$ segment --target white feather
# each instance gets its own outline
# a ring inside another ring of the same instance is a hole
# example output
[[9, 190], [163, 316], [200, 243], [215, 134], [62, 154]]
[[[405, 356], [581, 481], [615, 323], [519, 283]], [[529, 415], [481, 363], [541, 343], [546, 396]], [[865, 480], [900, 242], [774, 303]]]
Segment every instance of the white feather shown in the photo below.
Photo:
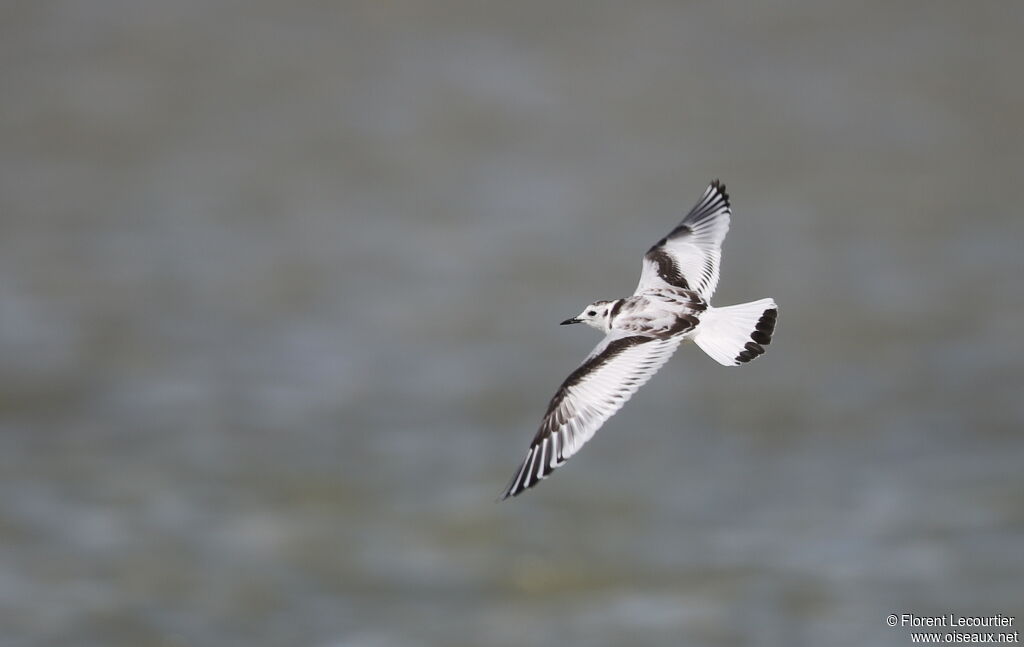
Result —
[[652, 248], [644, 258], [641, 277], [635, 295], [652, 288], [665, 287], [685, 287], [665, 280], [658, 272], [658, 265], [652, 257], [652, 252], [663, 252], [674, 261], [676, 269], [685, 281], [687, 288], [696, 291], [705, 301], [709, 301], [718, 283], [721, 257], [721, 246], [730, 226], [731, 208], [724, 186], [716, 181], [709, 185], [700, 201], [691, 210], [676, 229], [665, 238], [664, 242]]

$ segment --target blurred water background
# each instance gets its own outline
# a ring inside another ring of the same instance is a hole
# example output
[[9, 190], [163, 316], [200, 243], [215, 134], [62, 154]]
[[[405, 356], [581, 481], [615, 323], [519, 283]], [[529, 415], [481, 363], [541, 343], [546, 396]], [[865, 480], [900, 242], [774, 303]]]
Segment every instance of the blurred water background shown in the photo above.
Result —
[[[255, 645], [330, 647], [573, 645], [906, 645], [909, 632], [884, 625], [888, 612], [1024, 615], [1024, 287], [1024, 82], [1024, 4], [1007, 2], [725, 3], [199, 2], [67, 1], [4, 3], [0, 32], [0, 646]], [[716, 304], [773, 296], [781, 306], [779, 332], [767, 355], [747, 368], [723, 369], [692, 347], [685, 349], [565, 468], [524, 497], [496, 505], [555, 387], [599, 339], [594, 331], [556, 325], [591, 300], [630, 294], [646, 247], [670, 230], [715, 176], [727, 182], [735, 209]]]

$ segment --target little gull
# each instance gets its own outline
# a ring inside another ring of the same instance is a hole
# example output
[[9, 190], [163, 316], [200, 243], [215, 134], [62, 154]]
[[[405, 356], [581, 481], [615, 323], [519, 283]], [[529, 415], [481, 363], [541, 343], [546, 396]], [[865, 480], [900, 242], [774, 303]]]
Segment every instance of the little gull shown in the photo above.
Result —
[[709, 302], [719, 280], [720, 249], [730, 225], [730, 201], [724, 185], [716, 179], [680, 224], [645, 253], [639, 286], [631, 297], [596, 301], [562, 324], [585, 323], [605, 333], [605, 337], [559, 387], [551, 401], [526, 456], [501, 498], [516, 496], [536, 484], [576, 453], [623, 404], [665, 364], [682, 342], [691, 340], [715, 360], [724, 366], [736, 366], [758, 358], [772, 340], [778, 309], [772, 298], [726, 307], [712, 307]]

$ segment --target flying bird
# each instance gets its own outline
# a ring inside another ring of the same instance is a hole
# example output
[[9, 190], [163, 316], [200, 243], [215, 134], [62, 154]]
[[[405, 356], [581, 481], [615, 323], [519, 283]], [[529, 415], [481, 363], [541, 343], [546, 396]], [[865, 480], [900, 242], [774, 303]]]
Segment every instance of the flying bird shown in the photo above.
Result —
[[640, 281], [632, 297], [593, 302], [561, 325], [584, 323], [606, 334], [578, 368], [567, 377], [551, 400], [537, 432], [522, 463], [507, 486], [501, 499], [517, 496], [545, 478], [577, 452], [622, 405], [666, 363], [682, 342], [692, 341], [717, 362], [726, 366], [738, 366], [759, 357], [771, 341], [779, 311], [772, 298], [726, 307], [712, 307], [709, 302], [718, 282], [722, 243], [730, 226], [731, 207], [724, 184], [715, 179], [679, 225], [647, 251], [644, 257]]

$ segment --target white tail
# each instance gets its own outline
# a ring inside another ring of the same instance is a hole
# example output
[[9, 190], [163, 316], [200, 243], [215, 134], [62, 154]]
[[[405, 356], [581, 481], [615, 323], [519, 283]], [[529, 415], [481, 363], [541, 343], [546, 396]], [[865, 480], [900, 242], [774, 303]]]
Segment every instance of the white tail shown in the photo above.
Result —
[[753, 302], [726, 307], [716, 308], [709, 307], [702, 315], [693, 339], [696, 344], [716, 361], [725, 366], [736, 366], [749, 361], [764, 353], [763, 345], [768, 345], [771, 341], [777, 318], [777, 307], [773, 299], [768, 298]]

